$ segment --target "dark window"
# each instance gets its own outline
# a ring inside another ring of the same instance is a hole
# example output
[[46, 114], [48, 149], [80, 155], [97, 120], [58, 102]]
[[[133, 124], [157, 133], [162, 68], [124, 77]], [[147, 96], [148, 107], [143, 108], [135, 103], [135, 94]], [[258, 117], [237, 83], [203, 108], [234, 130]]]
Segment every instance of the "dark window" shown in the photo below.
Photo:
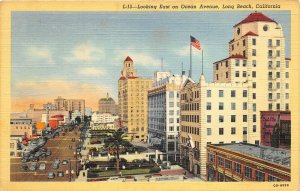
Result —
[[219, 128], [219, 135], [224, 135], [224, 128]]
[[245, 166], [244, 169], [244, 176], [248, 178], [249, 179], [253, 178], [252, 177], [252, 168]]
[[247, 90], [243, 90], [243, 97], [247, 97]]
[[234, 169], [236, 173], [241, 174], [241, 164], [234, 162]]
[[227, 169], [231, 169], [232, 167], [231, 161], [226, 159], [225, 160], [225, 168]]
[[254, 37], [252, 40], [252, 45], [256, 45], [256, 39]]
[[247, 122], [247, 115], [243, 115], [243, 122]]
[[236, 91], [235, 90], [231, 90], [231, 97], [236, 97]]
[[265, 180], [264, 176], [265, 178], [265, 173], [262, 172], [257, 170], [255, 173], [256, 179], [256, 181], [264, 181]]
[[219, 156], [218, 159], [218, 165], [223, 166], [224, 164], [224, 158], [223, 158]]
[[236, 122], [236, 115], [231, 115], [231, 122]]
[[236, 134], [236, 128], [234, 127], [231, 128], [231, 133], [232, 135]]

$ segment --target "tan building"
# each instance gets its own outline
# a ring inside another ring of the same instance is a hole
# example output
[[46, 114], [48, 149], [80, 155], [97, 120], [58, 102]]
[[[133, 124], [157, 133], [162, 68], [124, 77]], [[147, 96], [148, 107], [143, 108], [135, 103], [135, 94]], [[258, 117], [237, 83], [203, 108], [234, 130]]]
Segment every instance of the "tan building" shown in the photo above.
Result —
[[113, 98], [109, 97], [109, 95], [107, 92], [107, 96], [105, 98], [101, 98], [98, 103], [99, 105], [99, 107], [98, 112], [101, 113], [109, 113], [113, 115], [118, 115], [118, 107], [115, 102]]
[[21, 137], [23, 136], [27, 138], [31, 138], [32, 136], [32, 120], [28, 118], [12, 118], [10, 121], [10, 132], [11, 132], [10, 136], [13, 137]]
[[58, 98], [54, 100], [54, 105], [57, 110], [64, 110], [68, 111], [73, 112], [77, 110], [84, 116], [85, 114], [85, 100], [83, 99], [65, 99], [60, 96]]
[[128, 128], [128, 132], [131, 137], [133, 141], [147, 141], [148, 124], [148, 100], [147, 102], [148, 91], [152, 84], [153, 80], [148, 78], [142, 78], [137, 76], [136, 71], [133, 66], [133, 60], [128, 56], [123, 63], [123, 68], [121, 72], [121, 76], [118, 82], [118, 91], [119, 113], [122, 125]]
[[284, 37], [281, 25], [262, 14], [256, 12], [251, 14], [242, 21], [234, 26], [234, 39], [229, 42], [229, 57], [221, 60], [214, 63], [214, 79], [213, 83], [207, 83], [203, 75], [200, 78], [200, 83], [195, 83], [192, 79], [188, 80], [181, 91], [181, 130], [180, 134], [181, 150], [181, 160], [184, 167], [195, 174], [200, 176], [205, 180], [206, 170], [206, 144], [224, 144], [241, 142], [255, 144], [260, 144], [260, 111], [273, 110], [289, 110], [289, 68], [290, 60], [285, 58]]

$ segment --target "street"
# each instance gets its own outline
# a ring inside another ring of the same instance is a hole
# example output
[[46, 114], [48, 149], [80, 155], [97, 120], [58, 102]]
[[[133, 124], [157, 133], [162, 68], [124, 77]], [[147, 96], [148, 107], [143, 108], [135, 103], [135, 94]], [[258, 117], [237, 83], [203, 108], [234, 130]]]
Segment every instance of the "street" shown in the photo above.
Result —
[[[21, 170], [20, 168], [22, 164], [28, 164], [29, 168], [33, 162], [22, 163], [20, 158], [11, 158], [11, 181], [70, 181], [69, 173], [70, 175], [70, 168], [73, 173], [71, 177], [71, 181], [74, 181], [76, 174], [75, 175], [76, 169], [76, 155], [73, 153], [76, 153], [76, 147], [79, 143], [79, 138], [80, 134], [79, 127], [75, 127], [72, 132], [65, 132], [65, 135], [63, 137], [63, 132], [60, 132], [59, 136], [57, 136], [53, 139], [49, 139], [43, 147], [51, 150], [52, 154], [43, 159], [41, 159], [38, 163], [36, 171], [26, 170]], [[59, 168], [57, 169], [53, 169], [53, 164], [55, 159], [60, 159]], [[54, 172], [55, 176], [53, 179], [48, 179], [48, 172]], [[39, 165], [43, 163], [46, 165], [45, 170], [39, 170]], [[58, 177], [57, 171], [61, 171], [65, 174], [63, 177]], [[62, 162], [64, 160], [72, 161], [70, 166], [70, 163], [63, 165]]]

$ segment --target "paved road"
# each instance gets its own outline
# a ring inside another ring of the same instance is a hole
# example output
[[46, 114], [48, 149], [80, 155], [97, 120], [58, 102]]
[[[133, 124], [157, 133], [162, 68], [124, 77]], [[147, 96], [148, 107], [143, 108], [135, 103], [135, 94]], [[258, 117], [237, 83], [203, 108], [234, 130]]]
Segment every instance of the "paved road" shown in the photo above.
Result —
[[[42, 159], [38, 162], [38, 166], [42, 163], [46, 163], [46, 169], [42, 171], [38, 169], [35, 171], [29, 171], [31, 170], [23, 171], [19, 169], [22, 164], [30, 164], [34, 162], [21, 163], [21, 158], [11, 158], [11, 181], [69, 181], [69, 175], [66, 175], [66, 170], [70, 171], [70, 165], [62, 165], [61, 161], [58, 169], [52, 169], [54, 160], [57, 158], [61, 160], [71, 160], [71, 169], [75, 172], [76, 164], [76, 158], [74, 154], [76, 147], [79, 143], [80, 130], [76, 128], [71, 132], [65, 132], [66, 136], [62, 136], [62, 132], [57, 136], [53, 139], [48, 140], [44, 147], [50, 149], [52, 152], [52, 154], [44, 159]], [[48, 179], [48, 173], [53, 171], [56, 175], [54, 179]], [[57, 171], [64, 171], [64, 177], [57, 177]], [[75, 177], [75, 173], [71, 180], [74, 181]], [[72, 142], [72, 138], [75, 138], [75, 142]], [[72, 149], [69, 148], [69, 145], [72, 146]]]

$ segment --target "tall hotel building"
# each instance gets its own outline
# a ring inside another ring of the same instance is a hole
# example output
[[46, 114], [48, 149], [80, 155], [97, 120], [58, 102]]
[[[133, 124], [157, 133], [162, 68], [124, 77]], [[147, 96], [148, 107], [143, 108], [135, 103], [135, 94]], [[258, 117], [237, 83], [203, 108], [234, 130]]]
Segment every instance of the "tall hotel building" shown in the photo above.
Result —
[[199, 176], [205, 179], [206, 169], [206, 144], [217, 144], [241, 142], [255, 144], [260, 144], [261, 127], [260, 126], [260, 111], [276, 110], [281, 111], [289, 110], [289, 71], [290, 59], [285, 57], [285, 39], [281, 25], [263, 14], [258, 12], [254, 12], [234, 26], [234, 38], [228, 43], [229, 51], [229, 57], [213, 63], [214, 82], [207, 83], [203, 75], [200, 78], [200, 83], [195, 83], [191, 78], [186, 82], [181, 92], [181, 123], [180, 140], [181, 162], [186, 169]]
[[141, 141], [146, 142], [148, 133], [148, 91], [152, 84], [153, 80], [148, 78], [142, 78], [138, 77], [133, 65], [133, 60], [128, 56], [123, 63], [123, 68], [121, 72], [121, 76], [118, 82], [118, 95], [119, 109], [120, 119], [123, 126], [128, 128], [128, 133], [131, 137], [132, 141], [138, 142]]
[[166, 160], [173, 162], [174, 161], [180, 161], [179, 148], [178, 144], [180, 124], [180, 90], [188, 77], [184, 75], [173, 75], [169, 72], [155, 72], [155, 80], [152, 87], [148, 92], [148, 141], [150, 144], [159, 146], [161, 150], [166, 153]]

